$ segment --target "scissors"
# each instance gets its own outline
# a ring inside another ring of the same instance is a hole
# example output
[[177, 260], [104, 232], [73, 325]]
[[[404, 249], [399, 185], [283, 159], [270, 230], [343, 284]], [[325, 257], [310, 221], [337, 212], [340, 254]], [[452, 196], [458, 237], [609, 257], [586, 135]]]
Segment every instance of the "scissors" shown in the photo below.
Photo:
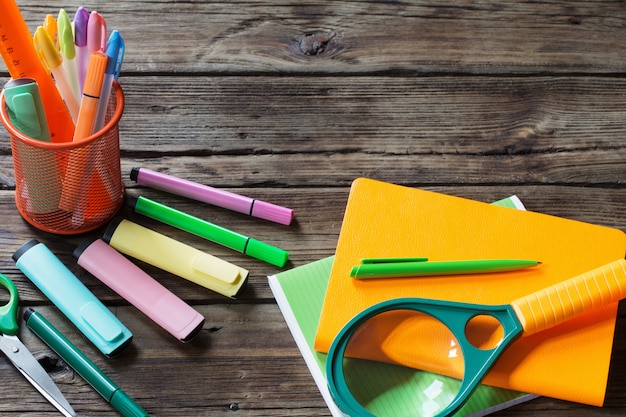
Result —
[[[417, 298], [401, 298], [384, 301], [367, 308], [348, 322], [334, 340], [328, 352], [327, 367], [327, 376], [330, 393], [340, 409], [352, 417], [373, 417], [374, 415], [357, 400], [349, 388], [344, 369], [343, 362], [350, 339], [369, 319], [387, 312], [410, 311], [425, 314], [420, 320], [433, 320], [447, 328], [460, 348], [462, 365], [460, 384], [455, 394], [446, 399], [445, 403], [423, 415], [435, 417], [449, 417], [461, 408], [503, 352], [515, 339], [542, 331], [601, 306], [618, 302], [626, 297], [626, 260], [620, 259], [515, 300], [507, 305], [486, 305]], [[484, 316], [496, 319], [502, 330], [500, 340], [491, 347], [485, 348], [476, 345], [469, 340], [466, 330], [473, 319]], [[446, 353], [441, 344], [430, 345], [425, 341], [429, 334], [418, 334], [416, 346], [427, 343], [430, 349], [435, 348]], [[363, 329], [376, 333], [373, 329], [365, 327]], [[459, 362], [447, 362], [455, 366]], [[445, 342], [450, 339], [441, 338]]]
[[65, 398], [56, 385], [40, 364], [22, 342], [17, 338], [18, 328], [17, 316], [18, 310], [18, 295], [17, 288], [13, 282], [7, 277], [0, 273], [0, 284], [9, 291], [9, 301], [4, 305], [0, 306], [0, 349], [12, 363], [39, 392], [66, 417], [75, 417], [76, 413]]

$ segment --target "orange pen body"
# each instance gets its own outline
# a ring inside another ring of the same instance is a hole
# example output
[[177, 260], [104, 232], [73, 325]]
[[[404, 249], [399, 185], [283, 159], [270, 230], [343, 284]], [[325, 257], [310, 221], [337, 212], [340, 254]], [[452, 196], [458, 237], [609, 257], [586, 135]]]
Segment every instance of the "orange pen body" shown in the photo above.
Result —
[[3, 0], [1, 5], [0, 22], [0, 52], [11, 77], [15, 79], [27, 77], [34, 78], [37, 82], [44, 107], [52, 141], [57, 142], [66, 142], [72, 139], [74, 128], [74, 124], [70, 114], [51, 76], [43, 66], [35, 49], [32, 36], [14, 0]]
[[103, 52], [98, 51], [91, 54], [85, 80], [82, 97], [73, 140], [76, 141], [88, 137], [92, 134], [97, 111], [108, 58]]

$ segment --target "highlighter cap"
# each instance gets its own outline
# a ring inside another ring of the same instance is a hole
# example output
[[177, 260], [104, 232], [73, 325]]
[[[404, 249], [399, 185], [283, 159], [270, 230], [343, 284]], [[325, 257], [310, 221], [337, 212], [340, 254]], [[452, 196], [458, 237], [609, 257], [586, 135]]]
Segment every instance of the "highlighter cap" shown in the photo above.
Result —
[[[122, 218], [116, 218], [112, 220], [111, 220], [107, 226], [101, 238], [102, 240], [108, 244], [110, 244], [112, 238], [117, 228], [123, 220]], [[88, 246], [87, 242], [83, 242], [87, 245], [82, 249], [84, 249]], [[82, 253], [82, 251], [78, 253], [78, 254]], [[78, 250], [79, 248], [75, 249]]]
[[120, 412], [120, 414], [126, 417], [149, 417], [149, 414], [145, 411], [125, 392], [120, 389], [115, 392], [110, 400], [111, 405]]
[[284, 267], [288, 258], [288, 252], [260, 241], [254, 239], [250, 239], [247, 244], [246, 249], [246, 254], [279, 267]]
[[15, 251], [12, 256], [12, 258], [16, 263], [22, 256], [22, 255], [29, 251], [32, 248], [40, 243], [37, 239], [33, 239], [26, 242]]
[[28, 137], [47, 142], [50, 142], [51, 138], [45, 111], [39, 89], [35, 79], [29, 78], [21, 78], [19, 79], [13, 79], [6, 83], [3, 92], [5, 101], [8, 111], [9, 118], [14, 127], [19, 131]]

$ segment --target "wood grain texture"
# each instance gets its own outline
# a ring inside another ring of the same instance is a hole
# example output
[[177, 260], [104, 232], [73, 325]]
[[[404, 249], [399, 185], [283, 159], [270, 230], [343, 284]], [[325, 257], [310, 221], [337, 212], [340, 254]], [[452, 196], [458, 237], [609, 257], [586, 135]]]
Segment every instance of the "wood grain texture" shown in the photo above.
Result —
[[[344, 1], [309, 3], [294, 1], [275, 3], [264, 1], [242, 1], [228, 2], [196, 0], [172, 3], [165, 1], [134, 1], [93, 4], [107, 19], [108, 27], [123, 29], [129, 50], [123, 71], [145, 73], [254, 73], [363, 74], [396, 72], [421, 73], [521, 74], [556, 73], [592, 73], [607, 74], [623, 72], [623, 57], [626, 52], [626, 37], [623, 30], [624, 8], [618, 1], [587, 1], [573, 2], [551, 1], [526, 2], [514, 1], [457, 1], [453, 3], [431, 3], [416, 1]], [[38, 0], [22, 5], [30, 27], [34, 28], [50, 10], [49, 2]], [[73, 13], [78, 3], [71, 1], [62, 5]]]
[[[90, 3], [17, 0], [31, 30], [62, 6], [72, 15], [80, 3], [105, 15], [109, 29], [120, 29], [127, 43], [121, 82], [127, 103], [120, 127], [121, 165], [128, 196], [143, 195], [290, 251], [289, 269], [334, 254], [350, 185], [355, 178], [367, 177], [488, 202], [516, 193], [530, 210], [626, 230], [626, 77], [626, 9], [621, 1], [461, 1], [437, 3], [418, 1], [340, 1], [308, 3], [297, 1], [135, 1]], [[250, 270], [250, 281], [237, 301], [229, 299], [149, 265], [137, 263], [151, 275], [202, 313], [207, 319], [200, 337], [188, 344], [181, 344], [76, 264], [71, 252], [85, 237], [101, 235], [102, 229], [86, 235], [61, 237], [36, 230], [21, 219], [14, 205], [15, 182], [9, 137], [3, 128], [0, 133], [0, 271], [17, 283], [23, 306], [34, 306], [58, 326], [144, 408], [156, 416], [330, 416], [268, 288], [266, 276], [282, 270], [123, 209], [118, 214]], [[102, 357], [16, 267], [10, 256], [22, 244], [33, 237], [45, 243], [136, 335], [130, 350], [112, 361]], [[297, 215], [291, 227], [278, 225], [139, 186], [128, 178], [131, 167], [142, 166], [293, 208]], [[493, 414], [497, 416], [603, 417], [626, 414], [626, 310], [620, 306], [606, 407], [598, 408], [542, 398]], [[118, 414], [26, 328], [20, 336], [46, 367], [81, 416], [113, 416]], [[5, 359], [0, 359], [4, 389], [0, 390], [0, 417], [59, 415]]]

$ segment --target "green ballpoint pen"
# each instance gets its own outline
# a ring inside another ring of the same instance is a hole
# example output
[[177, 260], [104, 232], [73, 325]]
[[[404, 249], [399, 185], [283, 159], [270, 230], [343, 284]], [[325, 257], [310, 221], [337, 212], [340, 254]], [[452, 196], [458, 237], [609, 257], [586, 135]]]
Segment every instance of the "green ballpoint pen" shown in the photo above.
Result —
[[350, 275], [355, 279], [406, 277], [414, 277], [448, 275], [475, 274], [514, 271], [537, 266], [541, 263], [533, 260], [515, 259], [489, 259], [442, 261], [429, 261], [425, 258], [367, 258], [362, 260], [360, 264], [352, 268]]
[[288, 257], [288, 252], [284, 250], [227, 229], [191, 215], [144, 197], [128, 197], [128, 205], [136, 212], [188, 232], [204, 238], [247, 255], [282, 268], [286, 264]]
[[42, 315], [31, 308], [27, 308], [24, 313], [24, 318], [26, 325], [83, 378], [108, 402], [125, 417], [149, 417], [148, 413], [141, 408], [138, 404], [123, 391], [71, 342]]

